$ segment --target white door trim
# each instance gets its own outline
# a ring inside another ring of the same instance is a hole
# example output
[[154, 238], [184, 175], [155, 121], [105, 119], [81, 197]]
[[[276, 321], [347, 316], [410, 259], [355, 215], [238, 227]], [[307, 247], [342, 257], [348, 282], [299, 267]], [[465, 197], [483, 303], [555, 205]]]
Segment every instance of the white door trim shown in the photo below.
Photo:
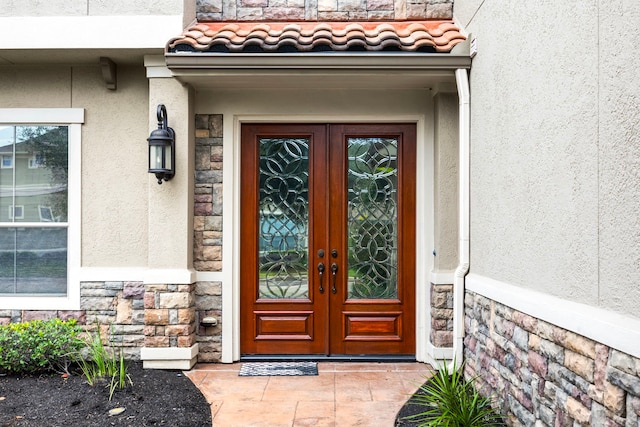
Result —
[[432, 261], [431, 254], [434, 242], [433, 231], [434, 224], [433, 215], [434, 198], [433, 193], [434, 166], [433, 149], [433, 122], [430, 114], [423, 115], [360, 115], [346, 117], [342, 115], [231, 115], [225, 114], [223, 120], [223, 159], [232, 159], [232, 163], [225, 160], [223, 172], [223, 197], [232, 196], [232, 204], [227, 200], [223, 203], [223, 229], [232, 231], [223, 233], [222, 274], [222, 340], [221, 363], [231, 363], [240, 359], [240, 253], [239, 248], [240, 230], [239, 226], [240, 192], [240, 132], [242, 123], [412, 123], [416, 123], [417, 153], [418, 165], [416, 177], [416, 230], [417, 234], [416, 249], [416, 360], [425, 361], [430, 331], [428, 294]]

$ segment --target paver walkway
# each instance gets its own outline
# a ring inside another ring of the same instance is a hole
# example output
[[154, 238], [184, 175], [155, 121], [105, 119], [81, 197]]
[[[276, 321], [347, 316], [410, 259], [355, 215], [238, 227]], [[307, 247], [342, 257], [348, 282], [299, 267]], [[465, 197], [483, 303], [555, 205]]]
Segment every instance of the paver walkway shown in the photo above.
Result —
[[202, 392], [211, 406], [213, 426], [231, 427], [320, 426], [349, 427], [356, 426], [393, 427], [396, 414], [405, 402], [425, 380], [431, 369], [429, 365], [418, 363], [392, 363], [320, 362], [318, 366], [319, 376], [267, 376], [241, 377], [237, 375], [242, 363], [226, 364], [200, 364], [186, 374]]

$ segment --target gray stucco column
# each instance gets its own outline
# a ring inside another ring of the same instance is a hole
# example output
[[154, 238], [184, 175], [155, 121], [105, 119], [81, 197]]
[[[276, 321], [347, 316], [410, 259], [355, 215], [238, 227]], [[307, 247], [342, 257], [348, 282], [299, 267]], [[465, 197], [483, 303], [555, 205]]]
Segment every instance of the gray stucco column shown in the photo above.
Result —
[[144, 305], [145, 309], [145, 345], [140, 354], [146, 368], [190, 369], [195, 362], [198, 352], [195, 331], [195, 272], [193, 268], [193, 226], [194, 114], [192, 106], [193, 91], [172, 78], [169, 72], [157, 72], [162, 68], [161, 58], [146, 61], [149, 80], [149, 132], [157, 127], [156, 111], [159, 104], [164, 104], [167, 111], [168, 125], [174, 129], [176, 140], [176, 175], [169, 181], [157, 185], [154, 175], [149, 174], [148, 244], [148, 271], [145, 277]]

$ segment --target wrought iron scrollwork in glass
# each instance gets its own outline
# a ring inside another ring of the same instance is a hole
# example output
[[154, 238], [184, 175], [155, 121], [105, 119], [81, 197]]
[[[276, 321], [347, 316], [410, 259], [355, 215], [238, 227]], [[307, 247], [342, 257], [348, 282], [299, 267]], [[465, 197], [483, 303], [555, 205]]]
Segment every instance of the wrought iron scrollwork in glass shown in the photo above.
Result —
[[259, 241], [259, 299], [289, 299], [308, 298], [308, 254], [309, 194], [308, 188], [309, 172], [309, 140], [301, 138], [261, 138], [260, 145]]
[[348, 266], [349, 272], [348, 297], [352, 299], [389, 299], [397, 297], [398, 209], [398, 195], [397, 140], [390, 138], [349, 138], [348, 143], [348, 230]]

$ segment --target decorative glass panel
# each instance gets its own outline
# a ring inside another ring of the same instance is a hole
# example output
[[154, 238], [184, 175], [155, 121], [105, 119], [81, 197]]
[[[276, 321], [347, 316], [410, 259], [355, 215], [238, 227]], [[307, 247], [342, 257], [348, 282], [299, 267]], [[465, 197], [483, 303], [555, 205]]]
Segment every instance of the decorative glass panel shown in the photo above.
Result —
[[267, 299], [282, 298], [290, 299], [308, 298], [309, 291], [308, 272], [308, 261], [309, 195], [308, 189], [309, 169], [308, 159], [309, 143], [308, 139], [298, 138], [262, 138], [260, 144], [259, 242], [259, 298]]
[[385, 299], [396, 298], [398, 293], [397, 283], [398, 211], [397, 184], [398, 180], [397, 159], [397, 140], [386, 138], [348, 138], [348, 216], [347, 220], [348, 232], [348, 297], [352, 299]]

